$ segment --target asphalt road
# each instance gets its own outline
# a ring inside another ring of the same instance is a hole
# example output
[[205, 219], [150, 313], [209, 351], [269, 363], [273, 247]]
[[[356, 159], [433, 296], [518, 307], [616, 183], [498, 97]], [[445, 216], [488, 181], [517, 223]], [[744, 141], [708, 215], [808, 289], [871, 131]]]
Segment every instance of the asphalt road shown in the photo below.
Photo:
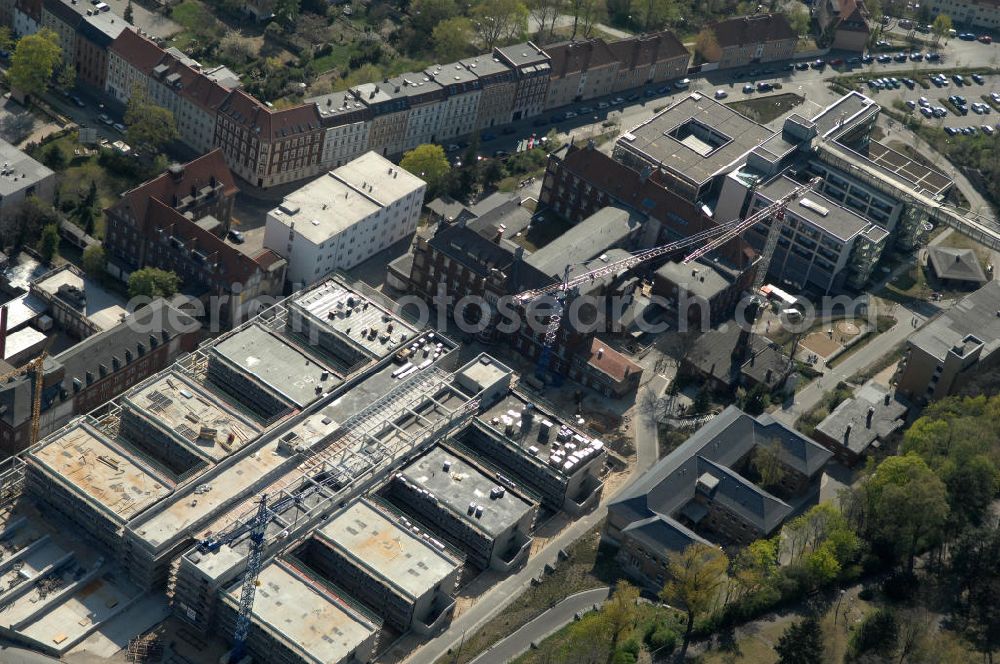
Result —
[[532, 643], [538, 643], [574, 620], [575, 615], [605, 601], [609, 595], [610, 588], [604, 587], [578, 593], [569, 597], [525, 625], [506, 638], [498, 642], [471, 662], [471, 664], [504, 664], [511, 661], [529, 649]]

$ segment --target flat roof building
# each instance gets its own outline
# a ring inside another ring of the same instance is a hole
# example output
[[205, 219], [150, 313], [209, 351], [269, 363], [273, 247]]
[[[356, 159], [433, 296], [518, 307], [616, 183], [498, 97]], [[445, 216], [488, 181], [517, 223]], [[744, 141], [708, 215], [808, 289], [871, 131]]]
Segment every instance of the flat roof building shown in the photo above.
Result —
[[916, 403], [924, 403], [944, 397], [955, 392], [961, 378], [975, 371], [993, 367], [1000, 358], [1000, 292], [1000, 282], [990, 281], [980, 289], [968, 295], [918, 330], [907, 341], [907, 350], [901, 365], [897, 386], [898, 392]]
[[497, 478], [495, 473], [448, 448], [436, 446], [394, 475], [388, 486], [388, 492], [394, 503], [440, 532], [466, 552], [470, 562], [481, 568], [511, 569], [529, 552], [531, 540], [530, 533], [537, 511], [536, 504]]
[[226, 337], [211, 347], [209, 361], [209, 375], [214, 382], [249, 407], [260, 417], [267, 420], [291, 408], [303, 408], [341, 383], [330, 370], [297, 348], [288, 340], [283, 340], [256, 322]]
[[375, 293], [363, 293], [337, 278], [332, 278], [291, 299], [289, 306], [289, 326], [295, 335], [304, 339], [314, 349], [318, 348], [341, 375], [348, 375], [372, 361], [383, 358], [417, 335], [417, 329], [393, 311], [391, 302]]
[[287, 279], [294, 284], [303, 285], [311, 284], [334, 270], [351, 268], [416, 230], [426, 188], [425, 182], [374, 152], [369, 152], [287, 194], [282, 203], [268, 213], [265, 228], [264, 245], [288, 261]]
[[27, 196], [36, 196], [43, 201], [51, 202], [55, 189], [56, 179], [53, 171], [8, 142], [0, 139], [0, 160], [3, 164], [0, 174], [0, 239], [0, 250], [4, 249], [19, 234], [16, 228], [17, 216]]
[[125, 300], [117, 294], [103, 288], [98, 280], [88, 276], [72, 265], [64, 265], [33, 281], [30, 288], [30, 293], [47, 304], [54, 320], [71, 334], [81, 339], [98, 332], [108, 330], [121, 323], [128, 313]]
[[716, 177], [733, 170], [745, 161], [750, 152], [776, 135], [773, 131], [701, 93], [695, 92], [681, 98], [648, 120], [625, 133], [617, 139], [613, 153], [615, 159], [638, 171], [648, 168], [656, 170], [662, 175], [661, 182], [666, 188], [691, 202], [701, 202], [712, 192]]
[[173, 491], [169, 480], [127, 452], [96, 429], [83, 421], [78, 421], [57, 435], [46, 439], [27, 454], [28, 479], [35, 496], [49, 503], [86, 529], [91, 535], [115, 550], [123, 524]]
[[[247, 647], [256, 660], [273, 664], [359, 664], [370, 661], [374, 653], [381, 625], [336, 591], [303, 573], [287, 561], [278, 560], [267, 565], [260, 571], [254, 601]], [[223, 596], [224, 613], [221, 621], [231, 629], [234, 625], [242, 584], [237, 582]]]
[[345, 508], [317, 529], [296, 553], [297, 557], [363, 602], [395, 629], [405, 631], [413, 628], [417, 633], [430, 634], [447, 621], [454, 607], [453, 595], [462, 564], [452, 551], [432, 533], [423, 531], [406, 519], [383, 504], [361, 499]]

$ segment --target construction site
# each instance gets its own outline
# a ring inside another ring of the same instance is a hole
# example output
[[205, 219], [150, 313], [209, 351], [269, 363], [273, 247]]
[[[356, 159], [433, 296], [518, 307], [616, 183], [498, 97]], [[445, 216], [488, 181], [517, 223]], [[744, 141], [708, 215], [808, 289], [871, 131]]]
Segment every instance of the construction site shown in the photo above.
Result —
[[[4, 464], [0, 478], [0, 637], [53, 656], [64, 656], [114, 624], [129, 623], [132, 661], [201, 661], [170, 654], [170, 647], [145, 637], [165, 618], [234, 661], [335, 663], [370, 661], [406, 633], [430, 638], [450, 622], [459, 588], [486, 568], [509, 572], [527, 557], [538, 517], [565, 508], [574, 515], [598, 501], [608, 460], [603, 443], [533, 402], [517, 388], [518, 376], [491, 356], [466, 352], [447, 337], [406, 320], [391, 299], [335, 276], [284, 300], [231, 331], [210, 341], [86, 415], [74, 419]], [[143, 608], [162, 606], [162, 616]]]

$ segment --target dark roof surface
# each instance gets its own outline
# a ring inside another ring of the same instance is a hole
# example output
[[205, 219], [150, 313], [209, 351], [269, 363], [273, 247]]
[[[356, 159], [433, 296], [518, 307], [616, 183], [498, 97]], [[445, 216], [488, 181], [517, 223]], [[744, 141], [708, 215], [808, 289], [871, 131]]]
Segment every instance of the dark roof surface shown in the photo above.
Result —
[[948, 247], [933, 246], [928, 248], [928, 259], [938, 278], [982, 284], [986, 283], [987, 277], [973, 249], [960, 249]]
[[810, 478], [818, 473], [833, 455], [829, 451], [767, 415], [753, 417], [732, 405], [703, 426], [670, 454], [647, 471], [608, 506], [612, 514], [631, 523], [642, 522], [656, 515], [671, 523], [694, 498], [698, 480], [706, 475], [714, 480], [710, 500], [769, 534], [793, 511], [789, 505], [750, 482], [732, 468], [757, 446], [763, 444], [776, 444], [783, 463]]
[[718, 45], [722, 48], [793, 39], [797, 39], [797, 35], [784, 15], [779, 13], [737, 17], [716, 23], [712, 26]]

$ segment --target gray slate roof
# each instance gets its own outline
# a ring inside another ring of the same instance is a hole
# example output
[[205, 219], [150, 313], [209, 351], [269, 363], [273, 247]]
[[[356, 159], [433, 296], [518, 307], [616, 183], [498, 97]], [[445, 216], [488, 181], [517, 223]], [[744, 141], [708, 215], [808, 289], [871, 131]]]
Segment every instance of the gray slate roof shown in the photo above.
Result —
[[633, 524], [657, 516], [683, 529], [674, 519], [695, 495], [698, 479], [707, 473], [718, 481], [711, 498], [716, 504], [733, 513], [767, 533], [771, 533], [791, 514], [792, 508], [783, 501], [755, 485], [731, 468], [761, 443], [777, 443], [780, 457], [783, 463], [809, 477], [818, 473], [832, 456], [831, 452], [766, 414], [756, 417], [750, 416], [732, 405], [702, 427], [671, 453], [651, 468], [609, 505], [609, 511], [619, 520]]
[[928, 249], [928, 260], [938, 278], [982, 284], [987, 281], [987, 277], [973, 249], [960, 249], [948, 247], [933, 246]]

